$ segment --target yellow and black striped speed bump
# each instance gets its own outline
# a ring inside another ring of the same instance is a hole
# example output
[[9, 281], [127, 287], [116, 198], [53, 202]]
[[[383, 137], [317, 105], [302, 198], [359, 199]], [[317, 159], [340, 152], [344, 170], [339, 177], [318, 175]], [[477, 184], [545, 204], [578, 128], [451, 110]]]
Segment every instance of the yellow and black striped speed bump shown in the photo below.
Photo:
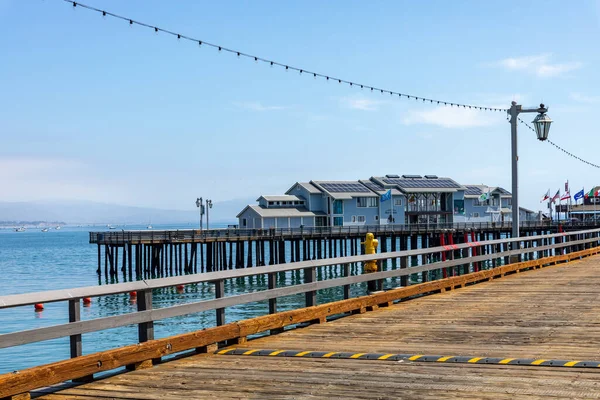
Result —
[[230, 348], [215, 352], [215, 354], [224, 355], [260, 356], [281, 357], [327, 358], [336, 359], [350, 359], [396, 361], [436, 362], [453, 363], [484, 364], [501, 365], [540, 366], [551, 367], [595, 368], [600, 368], [600, 361], [594, 361], [556, 360], [488, 357], [453, 356], [398, 354], [373, 353], [332, 352], [318, 351], [276, 350]]

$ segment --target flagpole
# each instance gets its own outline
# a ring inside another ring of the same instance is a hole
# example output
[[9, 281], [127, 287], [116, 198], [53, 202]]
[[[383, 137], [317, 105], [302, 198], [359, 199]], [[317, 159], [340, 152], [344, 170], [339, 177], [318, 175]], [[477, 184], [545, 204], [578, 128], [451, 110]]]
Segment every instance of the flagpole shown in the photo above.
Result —
[[393, 209], [393, 197], [391, 193], [391, 188], [390, 190], [390, 213], [392, 220], [391, 218], [391, 223], [394, 224]]

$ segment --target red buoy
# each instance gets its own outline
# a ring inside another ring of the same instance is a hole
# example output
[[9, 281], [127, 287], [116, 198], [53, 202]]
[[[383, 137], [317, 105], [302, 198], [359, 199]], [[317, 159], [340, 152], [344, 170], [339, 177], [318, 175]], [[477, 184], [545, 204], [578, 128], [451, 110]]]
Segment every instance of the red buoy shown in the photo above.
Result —
[[185, 287], [185, 285], [179, 284], [181, 285], [177, 285], [176, 288], [179, 291], [183, 291]]
[[42, 303], [38, 303], [34, 305], [35, 312], [36, 311], [43, 311], [44, 309], [44, 305]]
[[92, 301], [91, 297], [87, 297], [83, 298], [83, 305], [86, 306], [90, 306], [92, 302]]
[[137, 292], [135, 291], [131, 291], [130, 293], [129, 291], [130, 298], [137, 298]]

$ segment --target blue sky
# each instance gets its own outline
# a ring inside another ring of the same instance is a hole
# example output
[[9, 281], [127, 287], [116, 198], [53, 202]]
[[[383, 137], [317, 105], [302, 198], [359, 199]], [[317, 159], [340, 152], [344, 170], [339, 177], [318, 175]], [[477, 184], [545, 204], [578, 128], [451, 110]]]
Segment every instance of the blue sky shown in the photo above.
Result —
[[[460, 182], [510, 187], [510, 127], [504, 114], [440, 107], [395, 98], [305, 76], [197, 45], [68, 5], [60, 0], [0, 0], [0, 202], [52, 199], [94, 200], [121, 204], [181, 209], [193, 209], [196, 196], [210, 197], [215, 201], [282, 193], [298, 180], [349, 180], [392, 173], [449, 176]], [[600, 101], [598, 76], [600, 19], [600, 1], [461, 2], [361, 1], [272, 1], [170, 2], [150, 0], [87, 0], [87, 4], [207, 41], [315, 71], [395, 91], [444, 100], [507, 108], [513, 99], [527, 107], [545, 103], [554, 122], [549, 139], [583, 158], [600, 165], [599, 142], [595, 120]], [[532, 132], [519, 127], [521, 205], [540, 210], [540, 197], [549, 189], [554, 193], [568, 179], [574, 189], [600, 183], [597, 170], [569, 157], [547, 143], [539, 143]], [[534, 114], [522, 115], [529, 122]]]

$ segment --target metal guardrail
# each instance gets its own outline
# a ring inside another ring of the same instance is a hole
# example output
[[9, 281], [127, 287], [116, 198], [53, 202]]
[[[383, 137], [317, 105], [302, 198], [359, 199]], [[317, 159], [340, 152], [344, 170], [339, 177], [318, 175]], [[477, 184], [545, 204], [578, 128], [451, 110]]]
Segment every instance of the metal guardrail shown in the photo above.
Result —
[[[136, 242], [167, 242], [190, 241], [207, 241], [223, 239], [253, 238], [254, 239], [312, 237], [318, 236], [323, 237], [347, 235], [351, 236], [362, 235], [370, 232], [376, 235], [383, 234], [403, 234], [418, 233], [445, 230], [510, 230], [512, 226], [511, 222], [481, 222], [475, 223], [421, 224], [405, 224], [315, 227], [289, 228], [251, 229], [229, 228], [206, 230], [191, 229], [187, 230], [141, 230], [90, 232], [89, 242], [93, 244]], [[524, 221], [520, 223], [520, 228], [557, 228], [559, 225], [582, 229], [600, 226], [600, 221], [578, 222]]]
[[[550, 252], [562, 249], [569, 251], [593, 244], [597, 245], [600, 240], [600, 229], [591, 230], [450, 245], [431, 248], [297, 262], [264, 267], [223, 271], [110, 285], [78, 288], [4, 296], [0, 297], [0, 309], [42, 303], [69, 301], [70, 323], [10, 333], [0, 335], [0, 348], [10, 347], [35, 342], [70, 336], [72, 347], [72, 358], [81, 355], [81, 334], [133, 324], [139, 324], [139, 341], [143, 342], [153, 338], [153, 321], [210, 310], [216, 310], [216, 326], [224, 324], [226, 307], [260, 301], [269, 300], [271, 313], [276, 312], [276, 298], [305, 292], [307, 307], [316, 305], [316, 290], [343, 286], [345, 299], [349, 298], [351, 284], [380, 280], [395, 277], [406, 277], [415, 273], [437, 270], [489, 260], [532, 253]], [[80, 298], [112, 295], [136, 290], [138, 298], [138, 312], [84, 321], [79, 320]], [[203, 282], [216, 284], [215, 299], [201, 301], [157, 309], [152, 308], [152, 289]], [[256, 292], [224, 297], [224, 280], [266, 274], [269, 278], [268, 289]], [[375, 260], [391, 260], [400, 260], [400, 269], [350, 276], [350, 264]], [[304, 270], [304, 283], [276, 288], [275, 273]], [[345, 277], [320, 281], [316, 280], [316, 268], [332, 265], [343, 265]], [[410, 267], [409, 259], [413, 257], [432, 255], [440, 256], [443, 252], [448, 257], [449, 261], [441, 261]], [[548, 244], [553, 239], [561, 239], [558, 243]], [[483, 246], [489, 251], [482, 255]], [[460, 258], [454, 258], [460, 252]]]

